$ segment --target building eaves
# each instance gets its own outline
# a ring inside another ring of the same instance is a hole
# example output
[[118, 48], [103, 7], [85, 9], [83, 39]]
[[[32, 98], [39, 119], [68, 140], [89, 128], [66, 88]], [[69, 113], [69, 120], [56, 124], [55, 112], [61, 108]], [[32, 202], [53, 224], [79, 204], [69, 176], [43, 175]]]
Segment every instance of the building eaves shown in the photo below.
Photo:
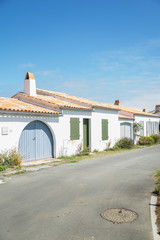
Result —
[[132, 117], [128, 117], [123, 115], [119, 115], [119, 118], [122, 119], [129, 119], [134, 120], [134, 118]]
[[52, 110], [40, 107], [37, 106], [29, 103], [26, 103], [22, 101], [12, 98], [0, 98], [0, 110], [5, 111], [23, 112], [37, 113], [48, 114], [54, 114], [58, 115], [60, 113], [58, 112], [52, 111]]

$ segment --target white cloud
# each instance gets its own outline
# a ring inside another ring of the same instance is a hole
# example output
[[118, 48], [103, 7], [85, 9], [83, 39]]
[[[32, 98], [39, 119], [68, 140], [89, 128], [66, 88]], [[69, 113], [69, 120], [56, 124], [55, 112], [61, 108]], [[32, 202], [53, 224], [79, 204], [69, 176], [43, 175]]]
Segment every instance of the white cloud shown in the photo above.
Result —
[[20, 64], [19, 67], [22, 68], [34, 68], [35, 66], [35, 65], [31, 63], [28, 63], [24, 64]]
[[54, 69], [56, 70], [43, 70], [37, 71], [36, 70], [35, 75], [41, 75], [47, 77], [57, 77], [55, 76], [60, 75], [60, 70], [58, 69]]

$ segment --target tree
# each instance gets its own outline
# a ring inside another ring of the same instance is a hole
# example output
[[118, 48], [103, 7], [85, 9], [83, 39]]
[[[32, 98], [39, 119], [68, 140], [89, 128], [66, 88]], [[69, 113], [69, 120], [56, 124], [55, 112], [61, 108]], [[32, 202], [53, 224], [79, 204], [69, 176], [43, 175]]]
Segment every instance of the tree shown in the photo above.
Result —
[[137, 137], [135, 136], [139, 136], [141, 135], [137, 134], [139, 131], [143, 129], [143, 127], [140, 123], [134, 122], [133, 126], [134, 132], [134, 136]]

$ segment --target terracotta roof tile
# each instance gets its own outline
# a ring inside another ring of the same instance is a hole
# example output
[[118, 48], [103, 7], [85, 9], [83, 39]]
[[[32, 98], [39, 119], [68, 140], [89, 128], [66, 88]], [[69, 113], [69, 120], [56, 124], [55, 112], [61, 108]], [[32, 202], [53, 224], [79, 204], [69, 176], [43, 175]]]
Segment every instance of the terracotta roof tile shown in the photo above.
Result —
[[151, 113], [145, 112], [131, 108], [122, 106], [120, 105], [116, 105], [117, 109], [120, 109], [118, 110], [123, 111], [135, 114], [136, 115], [143, 115], [148, 116], [159, 117], [157, 116], [156, 115]]
[[78, 104], [83, 104], [88, 106], [93, 107], [108, 108], [117, 110], [116, 106], [113, 104], [103, 103], [89, 100], [82, 98], [69, 95], [68, 94], [55, 92], [49, 91], [38, 89], [37, 88], [37, 93], [40, 94], [42, 94], [50, 96], [59, 97], [65, 99], [63, 100], [73, 101]]
[[55, 98], [51, 96], [38, 95], [34, 98], [42, 99], [40, 100], [45, 101], [56, 104], [60, 107], [69, 108], [74, 108], [88, 110], [92, 110], [92, 108], [87, 107], [79, 105], [80, 104], [74, 103], [73, 103], [66, 101]]
[[29, 98], [30, 99], [32, 100], [32, 104], [36, 103], [37, 100], [40, 100], [43, 106], [43, 104], [46, 104], [47, 106], [47, 102], [50, 107], [51, 108], [57, 106], [61, 108], [70, 108], [77, 109], [88, 110], [92, 110], [92, 108], [90, 107], [83, 106], [79, 104], [70, 102], [68, 101], [59, 99], [52, 96], [40, 95], [37, 94], [37, 96], [30, 96], [23, 93], [18, 92], [20, 93], [18, 93], [12, 97], [15, 98], [21, 98], [19, 99], [23, 101], [27, 98], [29, 102]]
[[134, 114], [129, 112], [123, 111], [119, 111], [119, 118], [128, 119], [134, 119]]
[[13, 98], [0, 98], [0, 110], [14, 111], [27, 112], [41, 113], [50, 114], [59, 114], [58, 112], [47, 109], [37, 106], [21, 101], [18, 100]]
[[34, 79], [35, 81], [35, 78], [33, 74], [34, 73], [27, 72], [25, 78], [26, 79]]
[[72, 96], [68, 94], [56, 92], [39, 89], [37, 89], [37, 94], [41, 94], [50, 96], [59, 97], [65, 100], [72, 101], [74, 101], [80, 104], [85, 104], [91, 107], [97, 107], [104, 108], [113, 109], [121, 111], [123, 111], [139, 115], [142, 115], [156, 117], [160, 117], [153, 114], [130, 108], [119, 105], [117, 105], [105, 103], [93, 101], [78, 97]]

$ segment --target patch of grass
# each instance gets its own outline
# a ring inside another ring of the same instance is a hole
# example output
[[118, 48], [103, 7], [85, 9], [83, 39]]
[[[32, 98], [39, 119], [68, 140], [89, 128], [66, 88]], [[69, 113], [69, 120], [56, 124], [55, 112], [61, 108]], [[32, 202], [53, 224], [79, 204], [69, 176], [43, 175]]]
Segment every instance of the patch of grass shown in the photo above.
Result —
[[143, 148], [147, 146], [142, 146], [136, 145], [135, 147], [134, 145], [132, 149], [122, 149], [117, 147], [115, 148], [107, 148], [106, 150], [99, 152], [94, 152], [91, 154], [83, 156], [84, 155], [80, 155], [64, 156], [58, 158], [60, 159], [62, 160], [56, 165], [77, 162], [91, 159], [100, 158], [105, 158], [105, 157], [121, 153], [130, 151]]
[[157, 203], [156, 210], [155, 210], [157, 218], [156, 223], [158, 228], [158, 232], [160, 232], [160, 196], [157, 196]]
[[8, 166], [2, 165], [0, 165], [0, 172], [3, 171], [5, 171], [7, 167]]
[[93, 153], [98, 153], [99, 152], [96, 148], [95, 150], [94, 148]]
[[153, 192], [155, 194], [160, 196], [160, 169], [157, 169], [155, 173], [153, 175], [155, 182], [156, 186]]
[[[16, 175], [18, 175], [28, 172], [27, 170], [17, 170], [16, 172], [12, 172], [12, 171], [4, 173], [3, 174], [2, 176], [4, 177], [8, 177]], [[9, 170], [9, 169], [8, 168], [8, 170]]]
[[156, 210], [155, 210], [157, 218], [156, 222], [158, 229], [159, 233], [160, 231], [160, 169], [157, 169], [155, 173], [152, 175], [154, 179], [156, 186], [153, 192], [153, 194], [156, 194], [157, 196], [157, 201]]

